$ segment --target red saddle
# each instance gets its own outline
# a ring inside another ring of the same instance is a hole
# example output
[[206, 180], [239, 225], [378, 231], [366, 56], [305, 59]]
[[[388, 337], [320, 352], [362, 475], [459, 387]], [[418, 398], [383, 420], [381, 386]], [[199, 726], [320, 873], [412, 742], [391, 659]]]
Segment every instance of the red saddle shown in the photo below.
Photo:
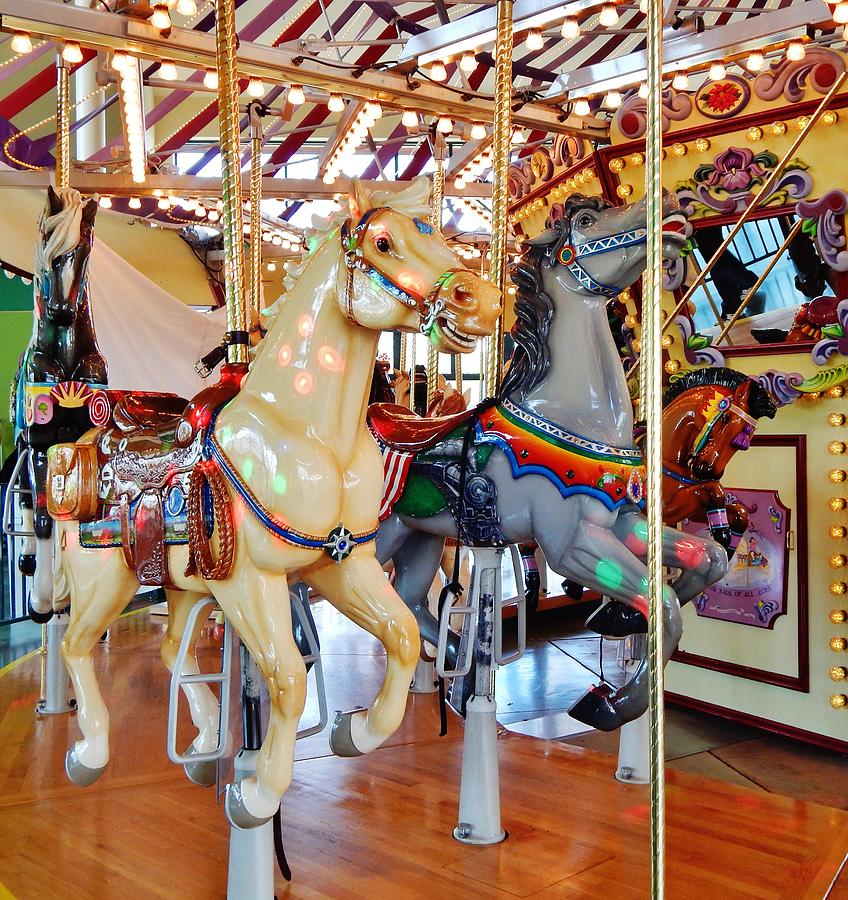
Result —
[[395, 404], [377, 403], [369, 406], [367, 417], [369, 427], [380, 442], [394, 449], [409, 452], [418, 452], [432, 446], [460, 427], [469, 422], [477, 411], [472, 408], [452, 415], [422, 418], [406, 407]]
[[126, 392], [115, 401], [112, 414], [113, 422], [124, 431], [139, 428], [159, 431], [174, 430], [181, 419], [188, 403], [186, 399], [172, 393], [156, 393]]

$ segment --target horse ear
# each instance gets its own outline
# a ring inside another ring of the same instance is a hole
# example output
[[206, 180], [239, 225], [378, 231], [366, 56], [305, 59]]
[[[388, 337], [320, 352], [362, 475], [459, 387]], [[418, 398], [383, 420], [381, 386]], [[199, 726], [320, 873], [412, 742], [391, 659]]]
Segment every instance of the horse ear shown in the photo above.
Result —
[[749, 378], [734, 391], [734, 398], [738, 406], [747, 409], [748, 407], [750, 394], [752, 386], [752, 381]]
[[52, 185], [48, 185], [47, 194], [48, 192], [48, 202], [49, 214], [52, 216], [58, 214], [62, 209], [62, 203], [58, 194]]
[[358, 223], [367, 212], [371, 209], [372, 205], [367, 192], [360, 179], [354, 178], [351, 183], [349, 198], [350, 215], [354, 223]]
[[82, 217], [84, 222], [93, 227], [98, 207], [98, 202], [92, 199], [85, 204], [83, 208]]

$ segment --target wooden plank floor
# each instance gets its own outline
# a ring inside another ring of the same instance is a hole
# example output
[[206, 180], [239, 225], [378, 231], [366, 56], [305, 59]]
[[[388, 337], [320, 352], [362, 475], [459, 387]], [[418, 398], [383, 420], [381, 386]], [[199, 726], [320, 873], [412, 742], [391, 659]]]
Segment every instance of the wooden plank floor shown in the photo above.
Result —
[[[343, 760], [328, 756], [325, 734], [299, 745], [294, 782], [284, 802], [286, 846], [295, 882], [278, 881], [277, 896], [304, 898], [565, 898], [646, 897], [648, 893], [648, 789], [614, 782], [609, 758], [583, 749], [507, 733], [500, 737], [503, 818], [510, 839], [497, 847], [469, 848], [449, 836], [456, 819], [462, 729], [453, 721], [449, 738], [437, 738], [434, 697], [412, 697], [408, 717], [389, 747], [361, 759]], [[19, 899], [154, 898], [186, 900], [224, 898], [226, 890], [227, 828], [213, 791], [194, 788], [166, 758], [164, 749], [166, 680], [158, 660], [159, 626], [144, 615], [122, 620], [96, 656], [112, 714], [112, 764], [97, 786], [82, 790], [66, 783], [60, 766], [64, 751], [78, 735], [73, 715], [36, 720], [32, 711], [37, 692], [38, 660], [28, 660], [0, 678], [0, 884]], [[675, 772], [668, 772], [668, 898], [823, 898], [848, 848], [848, 813]], [[324, 642], [331, 708], [361, 701], [378, 681], [382, 661], [369, 644]], [[848, 884], [838, 884], [830, 897], [848, 898]]]

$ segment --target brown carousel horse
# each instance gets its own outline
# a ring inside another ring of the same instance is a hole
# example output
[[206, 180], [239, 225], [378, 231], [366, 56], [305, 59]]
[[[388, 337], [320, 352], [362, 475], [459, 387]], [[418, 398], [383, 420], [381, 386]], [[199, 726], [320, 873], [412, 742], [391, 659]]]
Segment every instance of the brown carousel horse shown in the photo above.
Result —
[[[757, 382], [742, 373], [723, 367], [690, 370], [674, 381], [664, 394], [662, 422], [663, 470], [663, 516], [665, 523], [672, 526], [686, 519], [707, 524], [712, 538], [724, 547], [731, 559], [748, 526], [748, 513], [744, 506], [728, 498], [720, 481], [730, 460], [737, 451], [749, 449], [758, 420], [763, 417], [774, 418], [777, 408], [774, 398]], [[594, 629], [610, 636], [620, 636], [646, 630], [644, 617], [615, 600], [600, 609], [590, 620]]]

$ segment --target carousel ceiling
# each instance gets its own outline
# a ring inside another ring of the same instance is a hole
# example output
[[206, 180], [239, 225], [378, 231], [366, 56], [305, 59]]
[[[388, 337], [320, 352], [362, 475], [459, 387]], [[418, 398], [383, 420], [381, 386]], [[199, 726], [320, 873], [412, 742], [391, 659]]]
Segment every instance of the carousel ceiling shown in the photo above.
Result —
[[[264, 174], [295, 179], [321, 178], [330, 190], [336, 177], [357, 174], [367, 178], [408, 179], [429, 169], [436, 140], [434, 126], [442, 117], [449, 153], [468, 161], [484, 148], [494, 82], [492, 47], [493, 0], [236, 0], [241, 55], [256, 78], [244, 81], [243, 103], [257, 96], [273, 113], [264, 119]], [[32, 32], [31, 46], [23, 35], [0, 35], [0, 135], [5, 165], [19, 169], [43, 165], [52, 152], [56, 75], [53, 36], [67, 38], [82, 27], [79, 54], [71, 47], [79, 170], [130, 170], [132, 161], [126, 151], [124, 100], [119, 94], [115, 63], [105, 49], [95, 52], [85, 38], [86, 28], [111, 50], [128, 46], [127, 35], [140, 35], [149, 51], [139, 70], [148, 157], [155, 171], [177, 175], [217, 175], [217, 104], [209, 65], [214, 17], [211, 0], [169, 0], [156, 10], [158, 31], [150, 26], [148, 0], [77, 0], [76, 7], [54, 0], [0, 0], [3, 27]], [[517, 152], [528, 151], [556, 131], [576, 133], [601, 142], [619, 90], [628, 86], [626, 78], [606, 95], [592, 85], [613, 84], [615, 72], [627, 70], [632, 88], [638, 84], [640, 52], [645, 45], [644, 16], [637, 0], [615, 4], [588, 0], [517, 0], [513, 80], [516, 93]], [[848, 7], [843, 2], [833, 14], [821, 0], [666, 0], [669, 43], [684, 47], [706, 34], [712, 38], [711, 52], [721, 58], [721, 32], [729, 36], [743, 24], [752, 33], [778, 33], [843, 46], [842, 28], [834, 23]], [[375, 93], [390, 100], [381, 110], [364, 106]], [[292, 218], [299, 204], [280, 209], [281, 217]], [[485, 159], [477, 167], [477, 180], [486, 181]], [[351, 139], [352, 126], [364, 109], [364, 120]], [[249, 141], [249, 121], [245, 114], [243, 139]], [[816, 11], [799, 19], [800, 7]], [[32, 21], [54, 25], [27, 28]], [[163, 11], [174, 29], [168, 33]], [[820, 26], [807, 34], [809, 22]]]

